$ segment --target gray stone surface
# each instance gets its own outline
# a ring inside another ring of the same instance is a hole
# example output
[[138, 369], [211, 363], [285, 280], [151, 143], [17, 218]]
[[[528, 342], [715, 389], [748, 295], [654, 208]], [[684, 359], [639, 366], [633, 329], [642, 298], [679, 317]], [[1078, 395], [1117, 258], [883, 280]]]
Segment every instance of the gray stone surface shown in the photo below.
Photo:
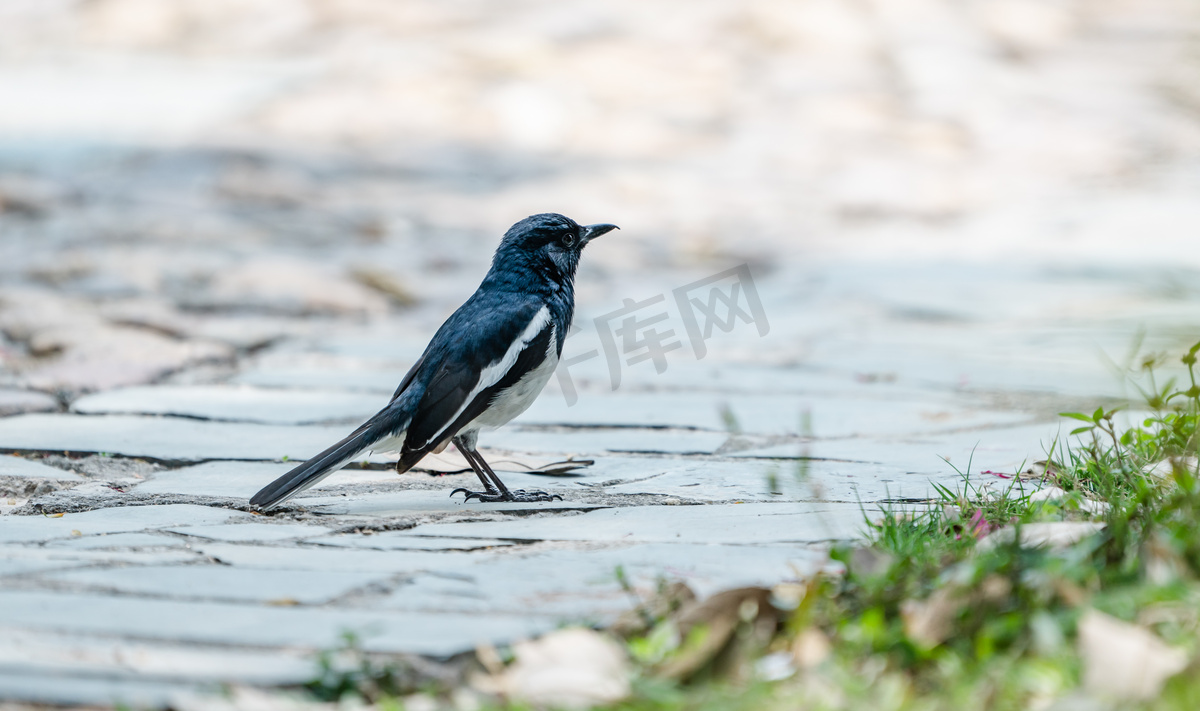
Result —
[[486, 559], [450, 575], [418, 575], [377, 604], [386, 609], [459, 611], [481, 613], [523, 613], [550, 617], [566, 622], [590, 621], [609, 622], [630, 608], [629, 594], [617, 581], [616, 571], [619, 565], [638, 593], [650, 597], [662, 575], [685, 581], [702, 597], [730, 588], [751, 585], [773, 585], [781, 581], [812, 574], [822, 569], [828, 559], [822, 549], [791, 546], [700, 545], [685, 543], [668, 544], [654, 543], [592, 548], [584, 555], [573, 549], [547, 550]]
[[62, 481], [82, 482], [87, 480], [78, 474], [13, 455], [13, 456], [0, 455], [0, 477], [40, 478]]
[[873, 435], [915, 434], [1010, 424], [1029, 419], [1020, 413], [966, 408], [949, 398], [937, 395], [908, 399], [873, 399], [849, 396], [845, 393], [822, 395], [749, 395], [725, 392], [677, 392], [668, 394], [622, 391], [590, 398], [569, 408], [561, 398], [548, 395], [540, 399], [516, 421], [522, 424], [614, 426], [678, 427], [725, 431], [727, 424], [721, 415], [723, 409], [740, 432], [752, 434], [801, 434], [802, 420], [808, 419], [811, 434], [822, 438]]
[[[543, 501], [523, 503], [498, 503], [464, 502], [462, 493], [451, 499], [449, 489], [430, 490], [407, 490], [359, 495], [343, 495], [335, 494], [299, 496], [294, 500], [297, 504], [325, 515], [367, 515], [375, 517], [389, 517], [407, 515], [437, 513], [466, 513], [473, 514], [494, 512], [523, 513], [541, 511], [603, 508], [603, 504], [589, 504], [565, 500]], [[464, 483], [479, 489], [478, 481]]]
[[52, 516], [11, 516], [0, 519], [0, 542], [40, 541], [60, 538], [162, 529], [183, 524], [208, 524], [251, 519], [251, 514], [210, 507], [180, 504], [118, 507]]
[[349, 533], [309, 539], [305, 542], [311, 544], [338, 547], [384, 550], [416, 550], [447, 551], [460, 550], [467, 551], [514, 545], [514, 542], [495, 539], [435, 537], [404, 535], [397, 531], [389, 531], [378, 533], [371, 531], [368, 536], [363, 533]]
[[64, 414], [60, 415], [32, 414], [0, 419], [0, 448], [52, 451], [97, 452], [170, 461], [196, 461], [216, 459], [276, 460], [286, 457], [302, 459], [317, 453], [347, 434], [347, 427], [309, 425], [296, 427], [201, 421], [179, 418], [128, 416], [119, 415], [99, 417]]
[[163, 547], [182, 548], [187, 545], [186, 541], [180, 537], [162, 533], [113, 533], [74, 537], [67, 539], [58, 539], [49, 541], [45, 544], [47, 548], [64, 548], [81, 550], [92, 549], [132, 549], [143, 550]]
[[188, 386], [128, 387], [87, 396], [75, 401], [70, 408], [73, 412], [88, 414], [179, 415], [211, 420], [290, 425], [329, 422], [362, 421], [387, 404], [388, 397], [332, 391], [262, 389], [243, 387]]
[[103, 591], [161, 599], [320, 605], [386, 578], [384, 573], [275, 570], [270, 576], [259, 575], [256, 571], [220, 565], [189, 565], [185, 566], [141, 566], [99, 570], [93, 569], [44, 574], [39, 577], [61, 589]]
[[216, 524], [175, 527], [163, 530], [180, 535], [224, 541], [249, 542], [274, 542], [307, 538], [328, 534], [330, 529], [314, 525], [275, 523], [241, 523], [237, 525], [228, 525]]
[[545, 631], [554, 625], [544, 620], [526, 615], [486, 616], [450, 613], [269, 606], [242, 603], [188, 602], [117, 596], [111, 594], [0, 590], [0, 629], [55, 632], [72, 631], [80, 634], [120, 636], [195, 644], [238, 645], [252, 647], [296, 646], [314, 650], [338, 647], [346, 630], [361, 634], [366, 648], [382, 651], [400, 651], [438, 656], [453, 654], [483, 642], [497, 642]]
[[512, 540], [603, 541], [626, 542], [677, 542], [743, 544], [761, 544], [781, 542], [806, 543], [853, 539], [861, 536], [864, 526], [863, 509], [855, 504], [824, 503], [760, 503], [683, 506], [614, 508], [588, 512], [574, 516], [513, 519], [503, 521], [424, 524], [410, 530], [410, 535], [451, 536], [476, 536]]
[[34, 391], [0, 388], [0, 416], [7, 416], [27, 412], [38, 412], [57, 411], [60, 406], [58, 400], [45, 393]]

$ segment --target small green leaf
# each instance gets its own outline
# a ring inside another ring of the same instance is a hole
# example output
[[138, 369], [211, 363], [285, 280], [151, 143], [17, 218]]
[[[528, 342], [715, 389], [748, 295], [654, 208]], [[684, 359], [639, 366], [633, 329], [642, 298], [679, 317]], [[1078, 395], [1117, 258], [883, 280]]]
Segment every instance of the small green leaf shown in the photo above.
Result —
[[1058, 416], [1074, 419], [1085, 422], [1092, 423], [1093, 419], [1090, 417], [1081, 413], [1069, 412], [1060, 412]]
[[1102, 407], [1098, 407], [1095, 411], [1092, 416], [1092, 421], [1098, 424], [1104, 417], [1105, 413]]
[[1076, 435], [1090, 431], [1095, 427], [1093, 425], [1088, 427], [1082, 427], [1075, 429], [1070, 432], [1070, 435]]

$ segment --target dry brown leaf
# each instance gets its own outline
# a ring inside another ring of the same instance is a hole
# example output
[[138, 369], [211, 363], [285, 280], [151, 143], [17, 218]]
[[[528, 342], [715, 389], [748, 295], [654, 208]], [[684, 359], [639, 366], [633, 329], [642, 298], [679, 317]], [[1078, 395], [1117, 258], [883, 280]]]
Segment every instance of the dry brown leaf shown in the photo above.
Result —
[[695, 594], [687, 584], [681, 581], [676, 581], [665, 586], [650, 599], [643, 602], [638, 609], [632, 609], [625, 612], [608, 628], [609, 632], [626, 639], [647, 632], [653, 622], [676, 614], [687, 605], [694, 603], [696, 599]]
[[521, 642], [514, 645], [515, 662], [499, 674], [474, 677], [473, 682], [480, 690], [539, 708], [581, 709], [617, 702], [629, 696], [632, 671], [622, 646], [606, 635], [584, 628], [569, 628], [552, 632], [536, 640]]
[[1087, 610], [1078, 624], [1078, 649], [1083, 661], [1083, 688], [1090, 694], [1124, 700], [1147, 700], [1157, 696], [1166, 680], [1183, 670], [1187, 666], [1188, 658], [1184, 650], [1172, 647], [1147, 630], [1094, 610]]
[[[676, 620], [685, 643], [681, 649], [656, 670], [657, 675], [668, 679], [685, 680], [715, 661], [729, 648], [729, 644], [741, 623], [752, 625], [753, 632], [747, 642], [765, 644], [774, 632], [778, 622], [778, 613], [770, 603], [771, 591], [765, 588], [749, 587], [723, 591], [701, 602], [689, 605], [682, 609]], [[704, 631], [696, 636], [692, 631], [701, 627]], [[686, 640], [695, 640], [690, 646]]]
[[[1026, 547], [1047, 547], [1055, 549], [1066, 548], [1104, 529], [1104, 524], [1097, 522], [1073, 522], [1063, 521], [1026, 524], [1020, 527], [1021, 544]], [[985, 551], [1000, 545], [1011, 543], [1016, 535], [1016, 527], [1009, 527], [1000, 529], [980, 540], [976, 550]]]
[[810, 669], [819, 665], [829, 657], [832, 651], [831, 642], [825, 633], [818, 629], [809, 627], [796, 636], [791, 647], [792, 656], [797, 667], [801, 669]]
[[937, 590], [925, 600], [906, 600], [901, 607], [901, 614], [906, 635], [913, 641], [926, 647], [932, 648], [942, 643], [951, 634], [953, 622], [967, 601], [966, 597], [958, 587], [945, 587]]

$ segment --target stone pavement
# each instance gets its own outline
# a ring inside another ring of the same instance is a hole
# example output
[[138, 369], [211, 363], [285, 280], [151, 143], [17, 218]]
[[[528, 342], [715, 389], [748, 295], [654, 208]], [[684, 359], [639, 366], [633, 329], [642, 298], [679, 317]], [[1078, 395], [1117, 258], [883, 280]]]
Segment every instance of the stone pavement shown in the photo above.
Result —
[[[0, 698], [67, 704], [166, 705], [179, 694], [230, 682], [270, 686], [300, 683], [315, 675], [314, 655], [355, 631], [368, 649], [445, 659], [483, 642], [504, 643], [572, 622], [604, 624], [631, 607], [617, 568], [645, 595], [663, 579], [685, 579], [701, 596], [731, 586], [791, 581], [826, 568], [829, 542], [856, 539], [880, 508], [928, 500], [935, 484], [1004, 486], [1040, 458], [1060, 430], [1056, 414], [1128, 395], [1103, 359], [1120, 360], [1142, 331], [1146, 348], [1176, 350], [1198, 339], [1200, 139], [1188, 8], [1171, 2], [978, 2], [969, 12], [952, 2], [782, 3], [631, 3], [532, 3], [504, 13], [468, 4], [359, 2], [229, 4], [100, 0], [88, 4], [13, 3], [0, 25], [0, 355], [0, 551]], [[399, 477], [372, 454], [267, 516], [246, 509], [247, 496], [381, 407], [441, 321], [478, 283], [499, 233], [516, 219], [547, 208], [624, 227], [588, 248], [579, 276], [577, 320], [559, 375], [527, 414], [480, 442], [509, 485], [561, 493], [563, 502], [516, 505], [464, 504], [447, 494], [472, 479], [452, 450]], [[665, 336], [661, 353], [603, 329], [664, 316], [635, 330]], [[733, 297], [732, 277], [701, 283], [745, 263], [751, 277]], [[677, 289], [730, 319], [710, 324]]]

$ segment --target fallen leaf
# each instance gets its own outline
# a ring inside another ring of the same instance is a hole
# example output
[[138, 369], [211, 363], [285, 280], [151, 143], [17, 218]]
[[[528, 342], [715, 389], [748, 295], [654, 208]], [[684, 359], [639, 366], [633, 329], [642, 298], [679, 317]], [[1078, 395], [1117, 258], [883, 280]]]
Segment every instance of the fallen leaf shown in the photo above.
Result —
[[298, 600], [288, 597], [283, 598], [279, 598], [268, 600], [265, 604], [273, 606], [296, 606], [300, 604]]
[[[1026, 524], [1020, 527], [1020, 540], [1023, 547], [1048, 547], [1054, 549], [1061, 549], [1069, 547], [1102, 530], [1105, 524], [1097, 522], [1047, 522]], [[984, 551], [1013, 542], [1018, 528], [1009, 526], [998, 530], [988, 535], [979, 541], [977, 550]]]
[[473, 684], [483, 692], [500, 694], [512, 701], [521, 702], [539, 708], [583, 709], [617, 702], [630, 696], [632, 670], [622, 646], [606, 635], [585, 628], [568, 628], [552, 632], [536, 640], [520, 642], [513, 646], [515, 661], [501, 673], [472, 678]]
[[1184, 650], [1172, 647], [1147, 630], [1094, 610], [1088, 610], [1081, 618], [1078, 627], [1078, 649], [1083, 662], [1083, 688], [1091, 694], [1125, 700], [1150, 700], [1158, 695], [1167, 679], [1183, 670], [1187, 666], [1188, 658]]
[[778, 622], [778, 612], [770, 603], [771, 591], [765, 588], [750, 587], [724, 591], [698, 603], [693, 603], [683, 608], [676, 619], [684, 642], [678, 651], [656, 670], [657, 675], [667, 679], [686, 680], [713, 662], [728, 648], [741, 624], [748, 624], [751, 634], [744, 636], [738, 635], [738, 641], [765, 644], [773, 634]]
[[819, 665], [829, 657], [832, 651], [832, 646], [826, 634], [817, 628], [809, 627], [796, 636], [791, 647], [791, 651], [795, 664], [802, 669], [810, 669]]
[[935, 647], [948, 638], [953, 628], [952, 624], [967, 601], [960, 588], [947, 586], [937, 590], [925, 600], [907, 600], [901, 604], [901, 615], [905, 633], [911, 640], [927, 648]]

